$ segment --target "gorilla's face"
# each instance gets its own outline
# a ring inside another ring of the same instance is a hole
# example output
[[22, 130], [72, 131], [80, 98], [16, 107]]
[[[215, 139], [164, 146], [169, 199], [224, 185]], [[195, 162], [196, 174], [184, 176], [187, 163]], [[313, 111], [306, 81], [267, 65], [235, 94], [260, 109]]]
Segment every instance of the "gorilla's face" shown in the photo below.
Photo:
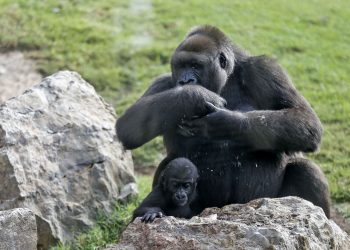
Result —
[[176, 179], [172, 178], [169, 180], [168, 187], [167, 191], [168, 189], [169, 194], [171, 194], [171, 199], [174, 205], [179, 207], [184, 206], [188, 203], [189, 199], [192, 194], [194, 190], [194, 183], [189, 180], [187, 181], [183, 181]]
[[205, 36], [197, 34], [186, 38], [178, 47], [173, 55], [171, 62], [173, 80], [178, 86], [189, 84], [198, 84], [216, 93], [220, 93], [220, 92], [233, 70], [234, 62], [229, 60], [228, 58], [233, 58], [229, 49], [227, 48], [221, 48], [211, 39]]
[[176, 158], [169, 163], [163, 173], [162, 180], [161, 178], [162, 187], [165, 197], [169, 201], [175, 206], [178, 207], [184, 206], [192, 200], [195, 193], [198, 177], [198, 173], [196, 167], [188, 159], [182, 158]]

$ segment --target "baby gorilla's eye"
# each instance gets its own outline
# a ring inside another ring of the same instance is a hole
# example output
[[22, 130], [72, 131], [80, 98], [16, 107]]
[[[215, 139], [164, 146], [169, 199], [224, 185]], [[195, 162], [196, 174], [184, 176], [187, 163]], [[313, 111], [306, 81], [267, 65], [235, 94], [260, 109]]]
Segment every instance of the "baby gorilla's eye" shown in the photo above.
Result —
[[227, 60], [224, 54], [222, 53], [220, 53], [219, 60], [219, 61], [221, 68], [224, 68], [222, 69], [226, 68], [227, 62]]
[[187, 189], [191, 187], [191, 184], [189, 183], [185, 183], [184, 185], [184, 189], [185, 188]]

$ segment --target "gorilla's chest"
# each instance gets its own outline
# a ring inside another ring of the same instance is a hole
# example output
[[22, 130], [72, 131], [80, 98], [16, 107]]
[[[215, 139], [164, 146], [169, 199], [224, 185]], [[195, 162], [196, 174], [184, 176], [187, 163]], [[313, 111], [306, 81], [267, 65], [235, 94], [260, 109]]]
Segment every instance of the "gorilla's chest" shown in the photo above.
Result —
[[197, 140], [187, 141], [186, 145], [182, 149], [180, 155], [190, 159], [197, 167], [200, 173], [205, 173], [206, 176], [216, 176], [220, 177], [227, 173], [240, 175], [244, 174], [259, 173], [260, 169], [265, 175], [270, 172], [277, 172], [285, 167], [286, 155], [283, 153], [260, 151], [251, 152], [239, 147], [234, 142], [226, 140], [217, 141], [201, 140], [195, 139]]

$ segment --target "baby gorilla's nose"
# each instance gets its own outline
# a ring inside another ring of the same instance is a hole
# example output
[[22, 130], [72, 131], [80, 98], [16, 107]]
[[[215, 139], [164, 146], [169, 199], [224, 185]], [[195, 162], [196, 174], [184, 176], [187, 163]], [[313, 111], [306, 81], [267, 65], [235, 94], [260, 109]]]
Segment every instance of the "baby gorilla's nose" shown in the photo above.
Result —
[[184, 193], [178, 193], [175, 195], [176, 199], [181, 200], [187, 199], [186, 198], [186, 194]]

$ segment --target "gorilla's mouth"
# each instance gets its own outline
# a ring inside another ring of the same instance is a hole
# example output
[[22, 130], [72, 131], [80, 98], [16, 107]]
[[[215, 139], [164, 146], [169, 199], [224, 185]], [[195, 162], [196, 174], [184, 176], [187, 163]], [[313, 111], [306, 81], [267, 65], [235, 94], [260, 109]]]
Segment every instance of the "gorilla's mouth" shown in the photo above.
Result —
[[185, 198], [183, 199], [174, 199], [174, 201], [175, 205], [179, 206], [183, 206], [187, 204], [187, 200], [189, 199]]
[[201, 85], [201, 83], [199, 82], [186, 82], [188, 83], [183, 82], [179, 82], [178, 84], [179, 86], [192, 85]]

